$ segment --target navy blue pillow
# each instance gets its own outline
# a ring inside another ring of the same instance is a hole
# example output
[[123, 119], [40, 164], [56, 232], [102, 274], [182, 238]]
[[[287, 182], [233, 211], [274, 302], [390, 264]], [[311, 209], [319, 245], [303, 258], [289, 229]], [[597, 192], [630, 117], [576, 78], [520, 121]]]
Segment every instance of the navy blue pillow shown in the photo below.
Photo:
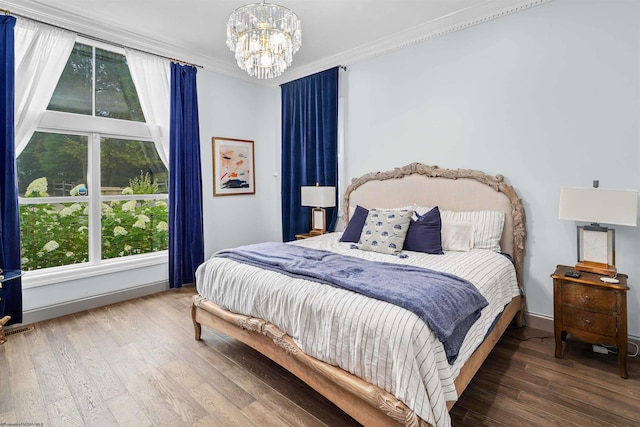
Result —
[[353, 215], [350, 219], [346, 228], [340, 240], [342, 242], [347, 242], [358, 243], [361, 234], [369, 212], [368, 209], [362, 207], [357, 205]]
[[412, 220], [409, 227], [405, 240], [403, 248], [405, 250], [428, 253], [429, 254], [443, 254], [441, 239], [441, 218], [439, 209], [437, 206], [422, 216], [417, 214], [418, 220], [416, 221]]

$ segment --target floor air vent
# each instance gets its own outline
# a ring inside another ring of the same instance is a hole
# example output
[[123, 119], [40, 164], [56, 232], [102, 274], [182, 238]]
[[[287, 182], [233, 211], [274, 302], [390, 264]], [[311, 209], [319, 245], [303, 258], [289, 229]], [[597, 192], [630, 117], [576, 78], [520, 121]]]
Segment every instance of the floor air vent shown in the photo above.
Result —
[[29, 326], [20, 327], [8, 330], [5, 330], [5, 336], [8, 336], [32, 331], [35, 329], [35, 325], [27, 325]]

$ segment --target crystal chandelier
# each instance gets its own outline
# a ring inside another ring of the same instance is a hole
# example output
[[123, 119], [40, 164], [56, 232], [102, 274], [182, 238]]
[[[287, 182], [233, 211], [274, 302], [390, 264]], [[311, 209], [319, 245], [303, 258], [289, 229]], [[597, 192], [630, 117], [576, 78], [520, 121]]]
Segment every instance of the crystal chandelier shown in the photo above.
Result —
[[292, 58], [301, 46], [301, 23], [295, 13], [284, 7], [274, 4], [267, 4], [262, 0], [262, 3], [249, 4], [235, 10], [231, 15], [227, 24], [227, 38], [226, 43], [230, 50], [234, 51], [238, 66], [251, 76], [260, 79], [267, 79], [279, 76], [292, 64]]

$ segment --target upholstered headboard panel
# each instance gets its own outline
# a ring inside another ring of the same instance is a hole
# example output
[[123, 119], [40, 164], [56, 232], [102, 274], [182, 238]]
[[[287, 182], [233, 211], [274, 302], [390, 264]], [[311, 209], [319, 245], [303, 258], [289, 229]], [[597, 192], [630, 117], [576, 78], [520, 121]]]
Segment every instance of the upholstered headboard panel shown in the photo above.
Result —
[[526, 235], [522, 202], [513, 188], [504, 182], [503, 175], [491, 176], [479, 171], [463, 169], [453, 170], [413, 163], [404, 167], [386, 172], [377, 172], [368, 174], [353, 180], [345, 192], [344, 209], [344, 220], [348, 223], [349, 207], [359, 205], [368, 208], [389, 208], [400, 207], [414, 204], [429, 207], [438, 206], [441, 210], [462, 211], [495, 210], [505, 212], [505, 224], [500, 244], [502, 251], [511, 255], [516, 263], [516, 269], [520, 283], [524, 244]]

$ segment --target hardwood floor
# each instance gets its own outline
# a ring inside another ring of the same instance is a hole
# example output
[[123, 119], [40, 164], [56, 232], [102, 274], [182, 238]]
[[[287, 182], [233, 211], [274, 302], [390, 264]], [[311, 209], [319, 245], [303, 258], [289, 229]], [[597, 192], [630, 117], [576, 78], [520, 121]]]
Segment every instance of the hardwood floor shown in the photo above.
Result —
[[[195, 293], [194, 288], [181, 288], [36, 324], [35, 331], [8, 335], [8, 342], [0, 347], [0, 425], [15, 423], [52, 426], [359, 426], [351, 418], [286, 371], [247, 346], [204, 327], [203, 342], [195, 342], [190, 315], [191, 296]], [[532, 426], [640, 426], [640, 359], [629, 359], [627, 381], [619, 377], [614, 355], [594, 355], [588, 345], [575, 341], [568, 341], [564, 359], [555, 359], [552, 335], [532, 329], [507, 331], [451, 412], [453, 426]]]

